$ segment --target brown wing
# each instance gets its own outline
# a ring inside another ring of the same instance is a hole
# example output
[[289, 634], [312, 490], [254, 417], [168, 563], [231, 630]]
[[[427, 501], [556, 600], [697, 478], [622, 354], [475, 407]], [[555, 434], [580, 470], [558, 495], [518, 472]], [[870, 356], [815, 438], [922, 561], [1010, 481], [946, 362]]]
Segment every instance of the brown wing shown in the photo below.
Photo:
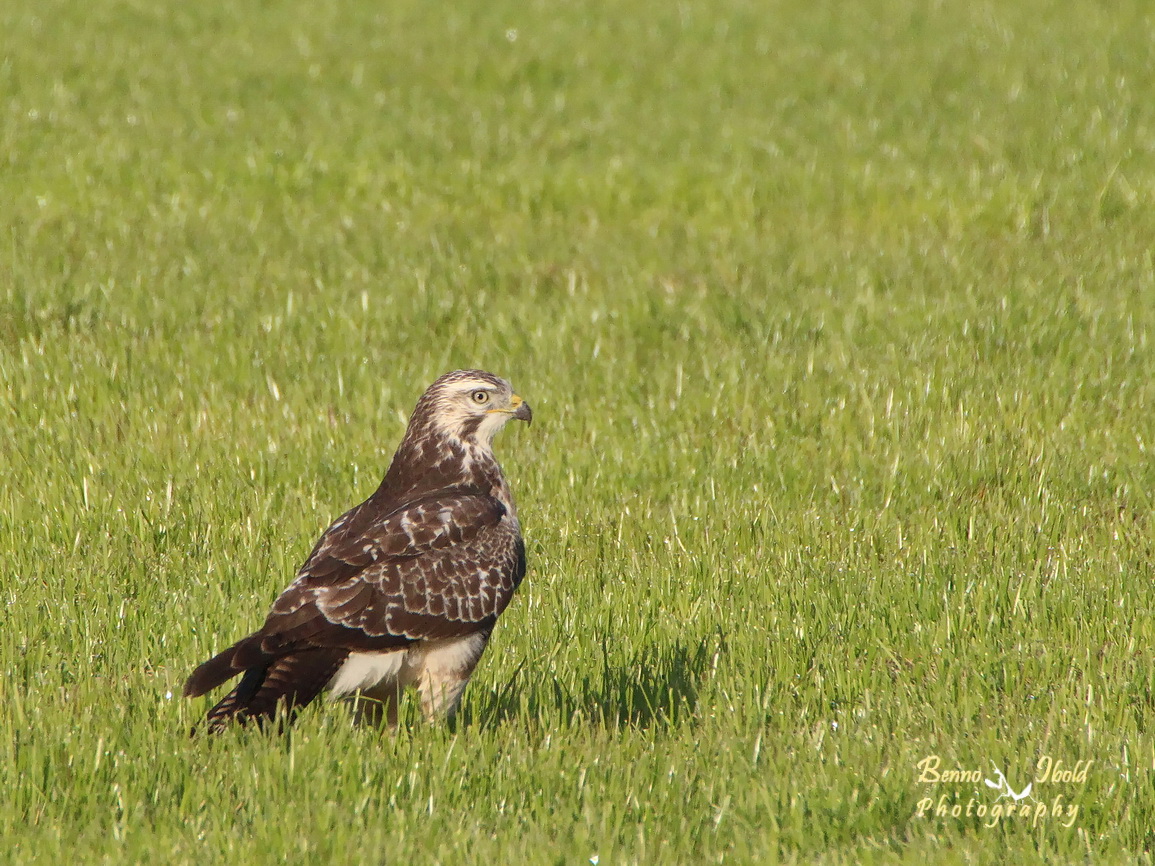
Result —
[[277, 599], [261, 633], [355, 649], [385, 648], [423, 639], [459, 636], [490, 625], [508, 604], [524, 573], [524, 549], [516, 525], [508, 519], [505, 507], [491, 496], [467, 492], [446, 493], [416, 501], [390, 514], [353, 537], [337, 534], [329, 544], [323, 539], [301, 569], [295, 582]]
[[525, 571], [524, 547], [517, 527], [497, 498], [469, 491], [451, 490], [416, 501], [372, 521], [362, 511], [368, 502], [339, 519], [322, 537], [292, 583], [277, 599], [263, 627], [194, 671], [186, 686], [186, 694], [200, 695], [243, 670], [268, 666], [273, 660], [311, 649], [355, 651], [399, 648], [418, 640], [459, 636], [490, 628], [508, 604]]

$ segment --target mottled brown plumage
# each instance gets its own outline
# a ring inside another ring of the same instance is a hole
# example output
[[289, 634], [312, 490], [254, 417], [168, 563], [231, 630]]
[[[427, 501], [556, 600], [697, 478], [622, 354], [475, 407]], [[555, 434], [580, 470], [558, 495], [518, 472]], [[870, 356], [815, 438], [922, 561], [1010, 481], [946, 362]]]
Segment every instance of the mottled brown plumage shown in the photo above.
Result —
[[380, 701], [392, 721], [399, 689], [417, 685], [427, 717], [452, 713], [494, 626], [526, 572], [525, 553], [512, 496], [491, 448], [492, 437], [509, 418], [531, 420], [529, 408], [504, 380], [483, 371], [467, 370], [442, 375], [421, 397], [383, 481], [372, 496], [337, 519], [321, 537], [291, 584], [276, 600], [262, 628], [196, 668], [184, 688], [187, 696], [201, 695], [243, 672], [240, 683], [208, 713], [209, 730], [219, 730], [230, 722], [273, 718], [279, 708], [291, 711], [306, 705], [327, 688], [337, 694], [363, 694]]

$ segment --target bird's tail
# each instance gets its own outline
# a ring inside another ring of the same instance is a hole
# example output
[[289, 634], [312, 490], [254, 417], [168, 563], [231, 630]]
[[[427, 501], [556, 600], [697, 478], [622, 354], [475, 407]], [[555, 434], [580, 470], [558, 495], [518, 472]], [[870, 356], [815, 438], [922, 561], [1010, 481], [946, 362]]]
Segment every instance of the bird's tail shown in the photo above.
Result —
[[245, 638], [198, 666], [185, 683], [184, 692], [185, 697], [196, 697], [205, 694], [228, 680], [249, 669], [267, 665], [275, 657], [263, 650], [259, 633]]
[[244, 672], [240, 682], [208, 712], [206, 719], [207, 729], [214, 733], [223, 730], [232, 721], [243, 723], [253, 720], [260, 724], [275, 717], [279, 707], [287, 714], [308, 705], [320, 692], [348, 657], [348, 650], [336, 648], [309, 648], [274, 656], [262, 652], [258, 642], [246, 638], [198, 667], [190, 677], [185, 686], [185, 696], [199, 696], [239, 673]]

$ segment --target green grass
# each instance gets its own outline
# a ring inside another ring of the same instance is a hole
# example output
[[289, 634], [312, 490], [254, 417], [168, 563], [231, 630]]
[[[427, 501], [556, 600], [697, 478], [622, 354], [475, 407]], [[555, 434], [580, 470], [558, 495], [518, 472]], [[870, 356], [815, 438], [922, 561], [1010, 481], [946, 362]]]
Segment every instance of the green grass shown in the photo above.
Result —
[[[854, 863], [1151, 862], [1155, 842], [1155, 502], [1155, 15], [1147, 2], [809, 2], [453, 4], [338, 2], [241, 4], [48, 0], [0, 7], [0, 596], [0, 850], [10, 862], [203, 863]], [[395, 736], [353, 727], [342, 705], [309, 710], [288, 738], [238, 730], [213, 741], [186, 736], [205, 704], [174, 697], [192, 666], [257, 624], [324, 525], [375, 487], [417, 396], [441, 371], [479, 365], [510, 378], [540, 419], [497, 441], [523, 515], [531, 567], [450, 730], [409, 721]], [[914, 816], [924, 796], [994, 799], [982, 784], [919, 785], [917, 762], [937, 753], [944, 768], [1001, 769], [1021, 789], [1042, 757], [1093, 762], [1085, 783], [1037, 784], [1035, 794], [1081, 806], [1075, 826]]]

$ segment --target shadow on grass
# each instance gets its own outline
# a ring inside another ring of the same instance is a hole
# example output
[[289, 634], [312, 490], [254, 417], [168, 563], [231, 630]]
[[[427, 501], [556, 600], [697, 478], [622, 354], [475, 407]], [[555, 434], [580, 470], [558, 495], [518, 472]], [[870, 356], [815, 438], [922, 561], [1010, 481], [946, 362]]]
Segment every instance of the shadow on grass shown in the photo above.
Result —
[[532, 662], [524, 662], [489, 701], [461, 715], [460, 724], [493, 726], [517, 719], [560, 719], [609, 728], [626, 727], [646, 728], [683, 722], [696, 714], [702, 682], [712, 673], [725, 646], [725, 636], [719, 632], [694, 640], [685, 640], [662, 646], [643, 648], [625, 663], [612, 663], [610, 651], [604, 638], [599, 659], [591, 659], [585, 673], [569, 688], [554, 678], [534, 673]]

